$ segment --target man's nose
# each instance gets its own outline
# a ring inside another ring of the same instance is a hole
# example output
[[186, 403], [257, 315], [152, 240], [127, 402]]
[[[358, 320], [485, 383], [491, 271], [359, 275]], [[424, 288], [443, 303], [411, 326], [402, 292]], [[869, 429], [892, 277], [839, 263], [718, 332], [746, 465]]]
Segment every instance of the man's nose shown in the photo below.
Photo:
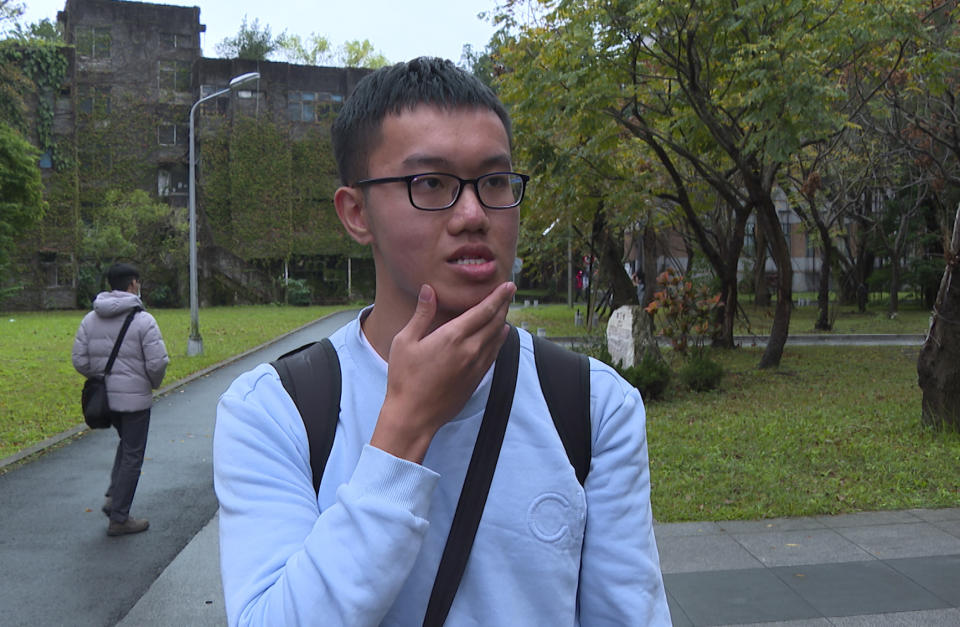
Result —
[[465, 228], [473, 230], [478, 229], [485, 229], [488, 223], [487, 210], [480, 201], [477, 191], [474, 185], [470, 184], [464, 184], [456, 203], [452, 207], [456, 221], [462, 221]]

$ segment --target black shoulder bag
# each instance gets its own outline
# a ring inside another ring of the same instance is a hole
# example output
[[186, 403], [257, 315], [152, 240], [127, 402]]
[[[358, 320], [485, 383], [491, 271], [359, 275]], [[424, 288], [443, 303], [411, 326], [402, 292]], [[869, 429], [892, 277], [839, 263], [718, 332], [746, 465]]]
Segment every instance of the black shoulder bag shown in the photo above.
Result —
[[111, 352], [103, 374], [89, 377], [82, 388], [81, 404], [86, 424], [92, 429], [99, 429], [111, 427], [111, 414], [105, 380], [106, 376], [110, 373], [125, 335], [135, 315], [142, 308], [136, 307], [128, 315], [125, 320]]

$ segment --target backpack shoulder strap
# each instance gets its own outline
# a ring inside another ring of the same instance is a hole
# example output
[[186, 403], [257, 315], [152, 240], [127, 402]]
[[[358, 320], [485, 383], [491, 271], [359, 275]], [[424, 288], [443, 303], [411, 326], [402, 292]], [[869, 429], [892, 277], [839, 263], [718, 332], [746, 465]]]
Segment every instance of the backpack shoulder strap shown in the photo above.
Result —
[[139, 306], [135, 306], [126, 317], [113, 347], [103, 374], [105, 376], [110, 374], [113, 365], [117, 357], [124, 338], [131, 323], [135, 315], [142, 310]]
[[591, 455], [590, 377], [589, 360], [587, 356], [566, 349], [551, 341], [532, 335], [536, 366], [541, 388], [556, 428], [571, 464], [581, 485], [585, 482], [590, 467]]
[[333, 443], [340, 409], [341, 387], [341, 370], [336, 350], [327, 337], [319, 341], [302, 346], [281, 356], [270, 364], [277, 370], [284, 387], [296, 405], [304, 424], [307, 434], [314, 489], [318, 490]]

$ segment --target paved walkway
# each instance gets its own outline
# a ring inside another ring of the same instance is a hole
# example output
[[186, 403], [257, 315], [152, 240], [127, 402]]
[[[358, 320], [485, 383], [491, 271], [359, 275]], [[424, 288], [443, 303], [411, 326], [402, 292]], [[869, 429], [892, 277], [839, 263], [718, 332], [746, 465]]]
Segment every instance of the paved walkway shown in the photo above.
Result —
[[[353, 315], [348, 313], [319, 321], [164, 392], [155, 405], [145, 464], [133, 514], [151, 518], [149, 532], [117, 539], [105, 537], [106, 520], [99, 511], [115, 443], [113, 433], [82, 431], [23, 465], [0, 460], [0, 503], [0, 625], [13, 627], [43, 625], [120, 625], [125, 627], [224, 626], [225, 620], [218, 568], [216, 501], [212, 489], [211, 444], [216, 398], [239, 373], [304, 343], [328, 335]], [[960, 507], [952, 509], [867, 513], [842, 516], [741, 522], [657, 524], [656, 531], [664, 576], [675, 626], [770, 624], [800, 626], [960, 626]]]

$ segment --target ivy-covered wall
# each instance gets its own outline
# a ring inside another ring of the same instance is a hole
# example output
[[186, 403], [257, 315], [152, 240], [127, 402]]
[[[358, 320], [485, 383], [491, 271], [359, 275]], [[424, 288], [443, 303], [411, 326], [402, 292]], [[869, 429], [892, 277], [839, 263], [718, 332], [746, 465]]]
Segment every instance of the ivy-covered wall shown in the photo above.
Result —
[[[327, 129], [323, 124], [297, 129], [296, 140], [289, 123], [237, 115], [232, 122], [208, 120], [208, 131], [199, 134], [198, 209], [202, 222], [201, 245], [223, 248], [269, 273], [279, 280], [285, 268], [289, 276], [309, 280], [317, 298], [346, 297], [346, 258], [370, 259], [369, 249], [356, 244], [344, 231], [335, 213], [332, 200], [338, 181]], [[368, 291], [371, 285], [364, 277], [367, 264], [358, 263], [355, 294]]]
[[[3, 69], [0, 84], [0, 117], [40, 150], [41, 156], [41, 173], [45, 186], [46, 207], [42, 219], [19, 238], [12, 259], [12, 274], [23, 289], [14, 293], [7, 307], [21, 300], [25, 306], [40, 307], [73, 306], [73, 285], [76, 274], [76, 249], [78, 232], [77, 164], [72, 122], [64, 120], [64, 111], [69, 109], [69, 96], [64, 97], [67, 73], [73, 54], [73, 49], [60, 43], [39, 39], [29, 40], [9, 39], [0, 42], [0, 65]], [[45, 295], [39, 287], [51, 287]]]

